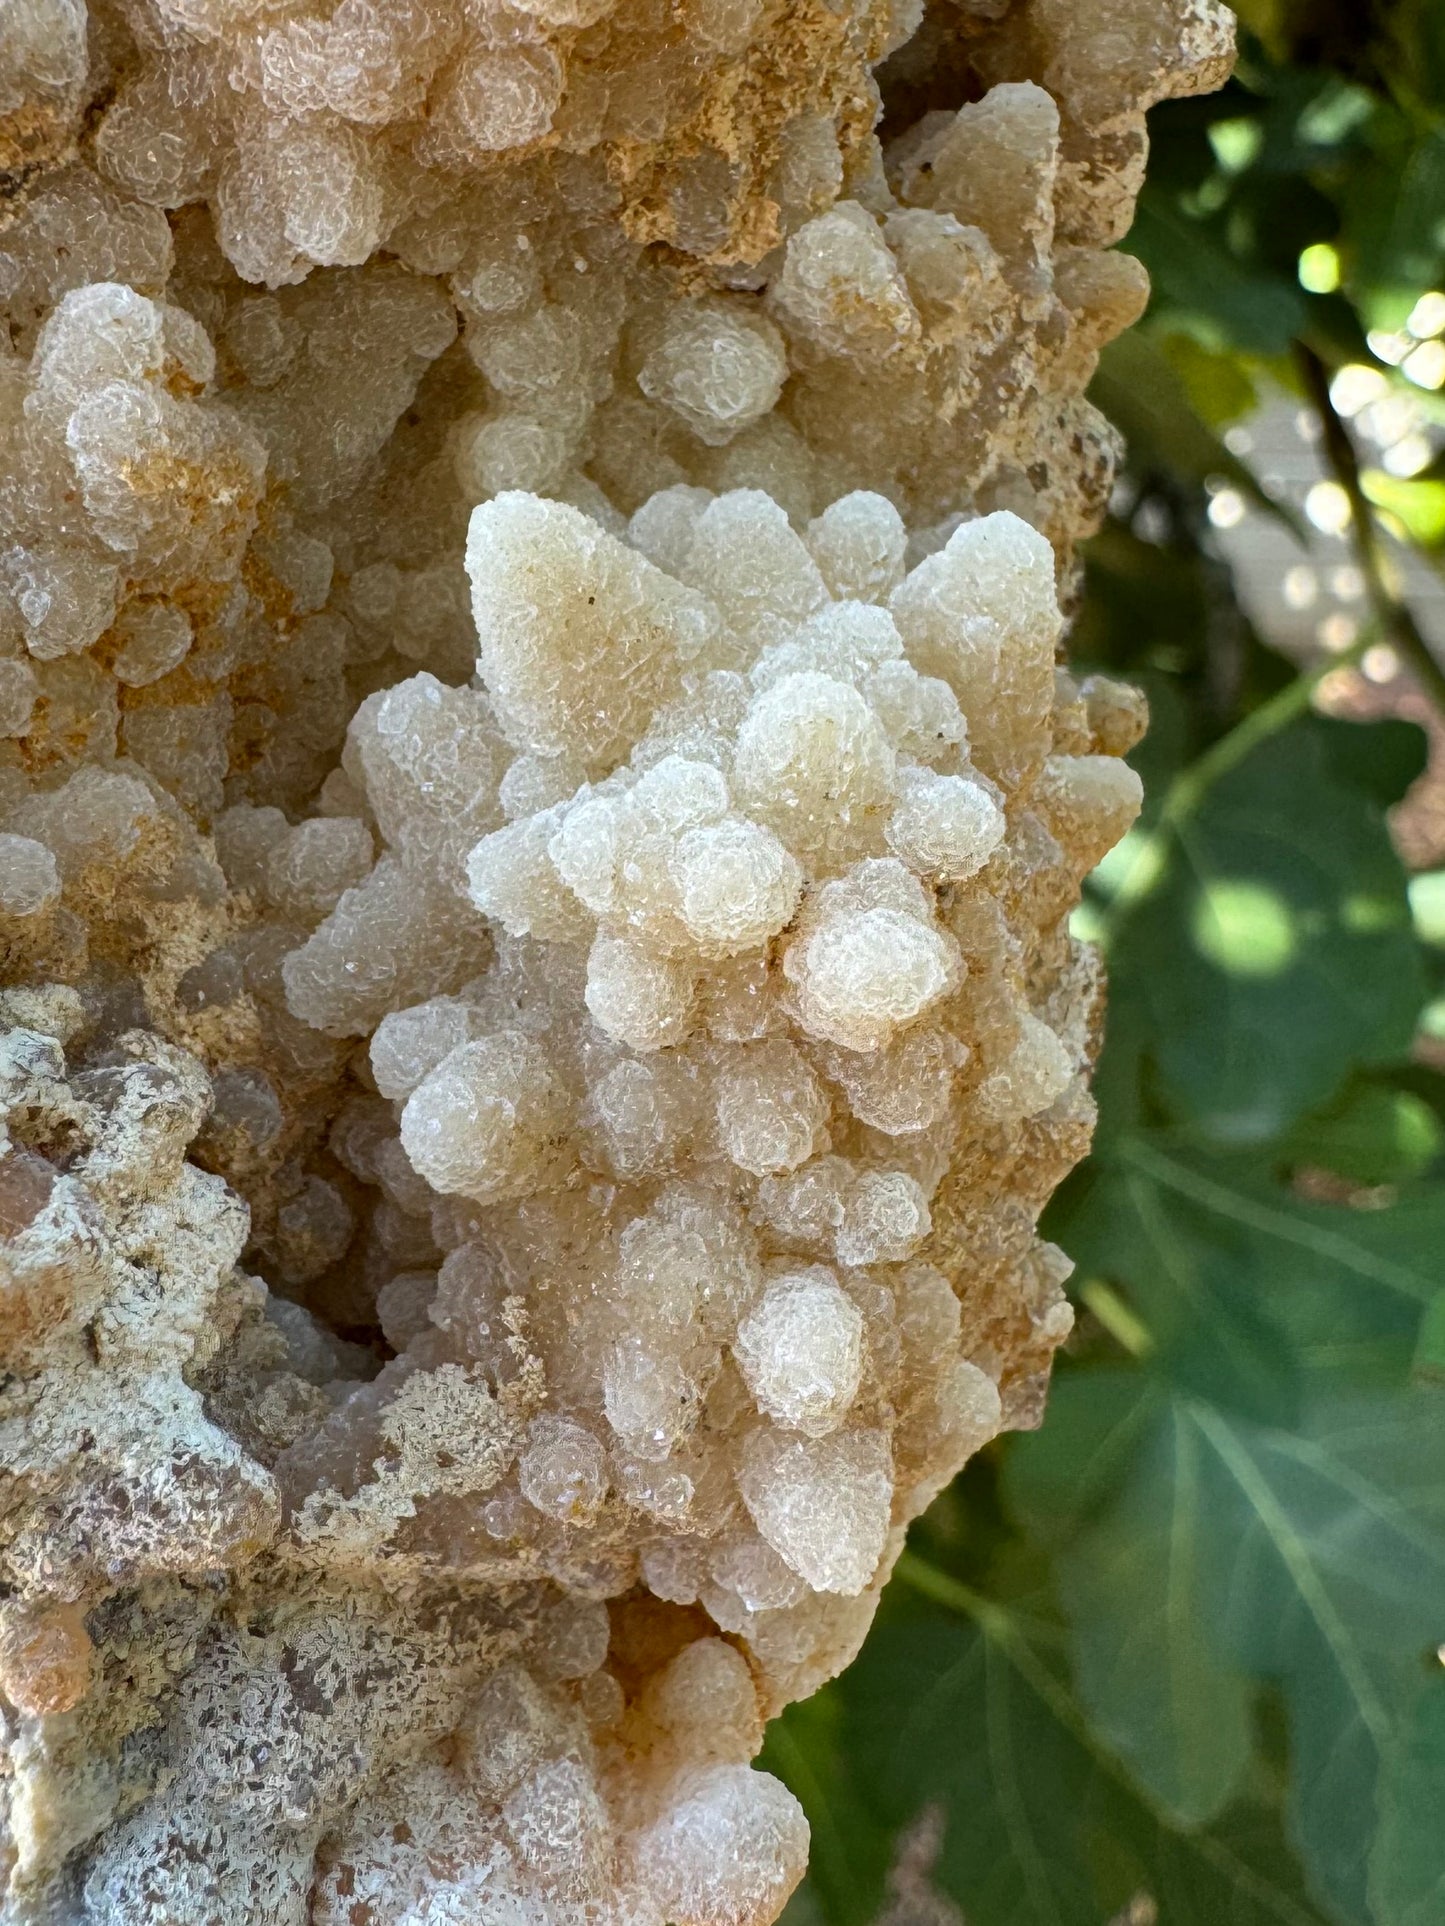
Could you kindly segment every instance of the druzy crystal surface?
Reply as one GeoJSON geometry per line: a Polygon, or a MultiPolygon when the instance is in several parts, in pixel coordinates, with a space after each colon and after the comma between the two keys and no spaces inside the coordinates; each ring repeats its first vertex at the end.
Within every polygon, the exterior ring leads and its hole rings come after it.
{"type": "Polygon", "coordinates": [[[804,1870],[808,1828],[790,1792],[752,1766],[766,1718],[849,1662],[912,1517],[999,1430],[1038,1422],[1052,1353],[1070,1330],[1066,1258],[1035,1232],[1042,1205],[1089,1143],[1102,976],[1068,925],[1083,876],[1134,820],[1139,697],[1063,666],[1078,544],[1104,512],[1116,442],[1084,394],[1101,346],[1140,312],[1145,278],[1122,253],[1153,101],[1220,81],[1231,36],[1215,0],[158,0],[154,0],[13,0],[0,11],[0,1734],[4,1926],[768,1926],[804,1870]]]}

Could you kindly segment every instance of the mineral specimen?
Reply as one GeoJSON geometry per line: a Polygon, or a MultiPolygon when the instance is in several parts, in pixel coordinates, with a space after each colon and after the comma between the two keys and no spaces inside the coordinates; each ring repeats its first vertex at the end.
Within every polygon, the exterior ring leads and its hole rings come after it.
{"type": "Polygon", "coordinates": [[[1042,1204],[1088,1144],[1101,979],[1067,922],[1083,876],[1134,818],[1139,698],[1061,664],[1075,553],[1107,500],[1115,442],[1083,395],[1101,345],[1139,312],[1143,274],[1121,254],[1153,100],[1220,81],[1231,38],[1209,0],[352,0],[13,0],[0,14],[0,1728],[5,1926],[768,1926],[803,1871],[808,1829],[790,1793],[752,1766],[765,1718],[849,1661],[912,1517],[1000,1429],[1037,1423],[1052,1353],[1070,1328],[1065,1258],[1035,1234],[1042,1204]]]}

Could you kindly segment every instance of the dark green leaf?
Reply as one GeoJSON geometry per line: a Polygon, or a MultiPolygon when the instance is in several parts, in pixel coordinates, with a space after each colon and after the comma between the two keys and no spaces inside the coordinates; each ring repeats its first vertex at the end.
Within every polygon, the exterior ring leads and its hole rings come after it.
{"type": "MultiPolygon", "coordinates": [[[[1047,1460],[1077,1440],[1080,1421],[1062,1424],[1057,1445],[1046,1430],[1015,1450],[1010,1484],[1026,1520],[1054,1539],[1084,1697],[1103,1732],[1160,1800],[1223,1798],[1241,1771],[1242,1674],[1279,1684],[1285,1695],[1292,1753],[1291,1826],[1319,1897],[1345,1921],[1363,1918],[1367,1858],[1380,1761],[1390,1753],[1422,1658],[1445,1634],[1445,1407],[1431,1394],[1323,1403],[1294,1430],[1254,1423],[1196,1399],[1140,1390],[1152,1431],[1123,1461],[1115,1495],[1069,1516],[1059,1507],[1060,1475],[1047,1460]],[[1208,1692],[1214,1693],[1225,1735],[1204,1735],[1208,1692]]],[[[1065,1384],[1055,1404],[1094,1396],[1065,1384]]],[[[1117,1406],[1108,1430],[1118,1436],[1117,1406]]]]}
{"type": "Polygon", "coordinates": [[[1429,1102],[1415,1092],[1380,1082],[1360,1080],[1350,1086],[1329,1108],[1301,1121],[1280,1144],[1281,1156],[1290,1164],[1320,1167],[1358,1185],[1377,1186],[1404,1183],[1423,1175],[1439,1155],[1445,1140],[1445,1127],[1429,1102]]]}
{"type": "Polygon", "coordinates": [[[1370,1865],[1370,1899],[1379,1926],[1437,1926],[1445,1916],[1445,1703],[1445,1676],[1437,1662],[1383,1771],[1380,1793],[1381,1825],[1370,1865]]]}
{"type": "Polygon", "coordinates": [[[1445,258],[1445,131],[1434,125],[1417,126],[1402,116],[1380,117],[1376,152],[1370,165],[1354,170],[1344,199],[1345,241],[1352,260],[1352,273],[1373,325],[1398,325],[1420,289],[1431,286],[1445,258]]]}
{"type": "Polygon", "coordinates": [[[1266,1431],[1209,1411],[1195,1416],[1220,1474],[1219,1555],[1234,1559],[1229,1634],[1240,1660],[1281,1681],[1290,1710],[1294,1768],[1291,1795],[1293,1830],[1317,1889],[1346,1919],[1363,1914],[1370,1827],[1360,1821],[1373,1807],[1380,1761],[1397,1733],[1400,1703],[1424,1656],[1445,1634],[1445,1417],[1436,1397],[1423,1395],[1379,1405],[1325,1409],[1301,1435],[1266,1431]]]}
{"type": "Polygon", "coordinates": [[[1107,1161],[1099,1159],[1071,1198],[1069,1214],[1051,1221],[1051,1228],[1086,1274],[1098,1273],[1120,1286],[1181,1384],[1257,1412],[1272,1413],[1292,1394],[1297,1363],[1283,1332],[1271,1320],[1258,1283],[1268,1260],[1260,1250],[1256,1225],[1238,1221],[1236,1190],[1211,1175],[1207,1204],[1196,1193],[1197,1169],[1153,1149],[1144,1139],[1124,1139],[1107,1161]]]}
{"type": "Polygon", "coordinates": [[[1130,916],[1110,950],[1117,998],[1137,1001],[1156,1038],[1154,1053],[1171,1106],[1220,1142],[1263,1142],[1328,1100],[1351,1071],[1405,1055],[1428,990],[1411,923],[1405,876],[1378,804],[1360,789],[1342,787],[1330,765],[1337,741],[1305,721],[1276,736],[1217,782],[1176,828],[1161,882],[1130,916]]]}
{"type": "Polygon", "coordinates": [[[1309,725],[1323,746],[1331,778],[1369,797],[1383,810],[1399,802],[1425,772],[1429,759],[1429,739],[1419,723],[1392,718],[1366,724],[1316,715],[1309,725]]]}
{"type": "Polygon", "coordinates": [[[847,1755],[840,1736],[841,1704],[835,1687],[826,1687],[809,1700],[795,1703],[769,1725],[760,1764],[788,1785],[808,1813],[812,1835],[809,1862],[809,1901],[816,1902],[833,1926],[864,1926],[878,1911],[890,1855],[890,1836],[876,1812],[862,1800],[847,1767],[847,1755]]]}
{"type": "Polygon", "coordinates": [[[1047,1429],[1012,1454],[1010,1489],[1036,1531],[1063,1535],[1058,1582],[1071,1619],[1077,1687],[1099,1733],[1179,1822],[1190,1826],[1216,1817],[1239,1791],[1251,1757],[1250,1685],[1219,1644],[1227,1597],[1228,1565],[1220,1562],[1205,1509],[1205,1451],[1189,1413],[1139,1374],[1089,1373],[1072,1374],[1056,1387],[1047,1429]],[[1112,1490],[1089,1516],[1089,1495],[1113,1467],[1112,1490]],[[1080,1474],[1070,1487],[1069,1467],[1080,1474]]]}
{"type": "Polygon", "coordinates": [[[1035,1626],[1024,1614],[977,1602],[972,1618],[896,1601],[840,1687],[847,1711],[844,1734],[865,1793],[897,1824],[937,1802],[946,1822],[937,1879],[961,1904],[970,1926],[1095,1926],[1140,1891],[1153,1894],[1164,1926],[1319,1926],[1319,1915],[1301,1892],[1298,1874],[1265,1817],[1251,1812],[1205,1832],[1185,1832],[1143,1799],[1091,1728],[1035,1626]]]}
{"type": "Polygon", "coordinates": [[[1364,1210],[1304,1200],[1244,1156],[1211,1156],[1154,1138],[1130,1134],[1114,1143],[1088,1169],[1050,1220],[1050,1231],[1076,1259],[1082,1276],[1101,1275],[1122,1288],[1146,1326],[1174,1383],[1263,1417],[1287,1413],[1301,1374],[1359,1382],[1403,1380],[1424,1309],[1438,1286],[1441,1249],[1445,1249],[1445,1185],[1406,1192],[1388,1208],[1364,1210]]]}
{"type": "Polygon", "coordinates": [[[1213,226],[1186,217],[1164,194],[1143,195],[1127,246],[1142,258],[1154,282],[1156,305],[1172,320],[1193,320],[1207,327],[1222,343],[1266,355],[1282,353],[1305,326],[1305,300],[1298,286],[1253,269],[1236,258],[1213,226]]]}
{"type": "Polygon", "coordinates": [[[1269,46],[1272,51],[1282,52],[1285,42],[1288,13],[1288,0],[1238,0],[1236,11],[1241,22],[1269,46]]]}
{"type": "Polygon", "coordinates": [[[1420,1381],[1433,1384],[1445,1384],[1445,1290],[1441,1290],[1430,1300],[1421,1323],[1413,1364],[1414,1375],[1420,1381]]]}

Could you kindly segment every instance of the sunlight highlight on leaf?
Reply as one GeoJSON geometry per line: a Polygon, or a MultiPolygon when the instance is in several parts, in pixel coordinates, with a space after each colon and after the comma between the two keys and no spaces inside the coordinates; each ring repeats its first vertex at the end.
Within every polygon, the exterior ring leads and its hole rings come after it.
{"type": "Polygon", "coordinates": [[[1192,937],[1200,953],[1231,976],[1261,978],[1277,976],[1288,969],[1299,951],[1295,919],[1287,902],[1278,893],[1261,884],[1223,879],[1206,884],[1197,899],[1192,918],[1192,937]]]}

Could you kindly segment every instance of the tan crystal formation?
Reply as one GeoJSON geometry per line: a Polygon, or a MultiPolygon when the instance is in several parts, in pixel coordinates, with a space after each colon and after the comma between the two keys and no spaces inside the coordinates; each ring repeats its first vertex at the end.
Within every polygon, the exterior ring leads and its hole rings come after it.
{"type": "Polygon", "coordinates": [[[765,1718],[848,1663],[912,1516],[997,1431],[1038,1422],[1052,1352],[1069,1330],[1065,1258],[1035,1235],[1040,1208],[1088,1143],[1101,981],[1067,924],[1084,874],[1134,818],[1139,698],[1061,666],[1077,545],[1103,513],[1116,447],[1084,395],[1099,347],[1139,312],[1143,274],[1112,247],[1128,224],[1151,102],[1222,78],[1230,29],[1212,0],[529,0],[15,0],[0,12],[0,1415],[0,1732],[5,1926],[768,1926],[803,1871],[808,1829],[790,1793],[752,1766],[765,1718]]]}

